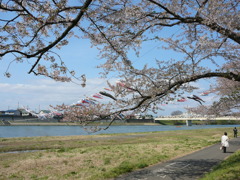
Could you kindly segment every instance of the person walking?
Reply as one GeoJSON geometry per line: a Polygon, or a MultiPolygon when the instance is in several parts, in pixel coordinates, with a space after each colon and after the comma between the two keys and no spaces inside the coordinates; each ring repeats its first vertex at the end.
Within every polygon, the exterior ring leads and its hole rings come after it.
{"type": "Polygon", "coordinates": [[[236,127],[233,129],[234,134],[234,138],[237,138],[237,135],[238,131],[236,127]]]}
{"type": "Polygon", "coordinates": [[[229,139],[227,135],[227,132],[224,132],[224,134],[221,138],[221,142],[223,153],[226,153],[226,148],[229,147],[229,139]]]}

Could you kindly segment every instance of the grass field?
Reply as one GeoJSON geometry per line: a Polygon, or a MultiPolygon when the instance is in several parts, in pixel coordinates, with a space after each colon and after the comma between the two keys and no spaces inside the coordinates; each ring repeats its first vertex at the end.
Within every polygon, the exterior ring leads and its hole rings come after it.
{"type": "MultiPolygon", "coordinates": [[[[166,131],[147,133],[118,134],[110,135],[78,136],[52,137],[13,138],[0,138],[0,152],[6,152],[13,151],[10,153],[0,153],[0,180],[11,179],[24,180],[26,179],[45,180],[69,179],[96,180],[109,179],[131,171],[151,165],[159,162],[163,162],[193,152],[202,148],[219,142],[221,136],[223,131],[231,132],[233,130],[228,128],[224,129],[209,129],[180,131],[166,131]],[[26,151],[19,153],[13,153],[15,151],[26,151]]],[[[233,135],[229,133],[230,138],[233,135]]]]}

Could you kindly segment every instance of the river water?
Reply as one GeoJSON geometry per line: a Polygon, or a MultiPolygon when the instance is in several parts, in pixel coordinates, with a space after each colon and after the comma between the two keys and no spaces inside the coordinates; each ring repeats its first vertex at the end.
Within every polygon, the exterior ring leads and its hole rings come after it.
{"type": "Polygon", "coordinates": [[[177,130],[185,130],[198,129],[217,128],[240,127],[240,125],[204,125],[182,126],[160,126],[162,125],[156,126],[150,126],[146,125],[140,126],[129,126],[125,125],[127,126],[112,126],[110,127],[106,130],[102,130],[95,133],[90,133],[92,132],[87,131],[80,126],[0,126],[0,136],[1,138],[5,137],[24,137],[45,136],[61,136],[80,135],[84,135],[105,134],[125,133],[144,132],[164,131],[177,130]]]}

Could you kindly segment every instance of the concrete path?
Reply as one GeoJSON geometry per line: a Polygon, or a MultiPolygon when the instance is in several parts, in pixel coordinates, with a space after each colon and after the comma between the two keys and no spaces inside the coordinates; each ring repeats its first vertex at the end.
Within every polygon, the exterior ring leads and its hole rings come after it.
{"type": "Polygon", "coordinates": [[[230,140],[230,146],[227,150],[227,153],[223,153],[220,149],[220,143],[211,146],[183,157],[166,162],[162,163],[152,166],[136,171],[123,175],[114,180],[196,180],[203,176],[207,172],[211,171],[212,167],[218,164],[227,157],[234,153],[236,151],[240,149],[240,137],[230,140]]]}

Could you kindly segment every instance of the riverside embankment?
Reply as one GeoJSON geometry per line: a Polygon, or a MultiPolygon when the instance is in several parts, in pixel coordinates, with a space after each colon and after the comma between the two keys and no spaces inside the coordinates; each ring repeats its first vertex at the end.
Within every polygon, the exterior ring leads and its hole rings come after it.
{"type": "Polygon", "coordinates": [[[0,179],[59,179],[71,179],[98,180],[108,179],[119,176],[122,174],[159,163],[168,161],[191,153],[214,144],[218,143],[223,131],[228,131],[231,138],[231,134],[232,128],[227,128],[185,130],[137,133],[119,134],[113,134],[81,136],[54,136],[10,138],[0,138],[0,151],[38,150],[46,150],[44,151],[36,151],[21,153],[0,153],[0,179]]]}

